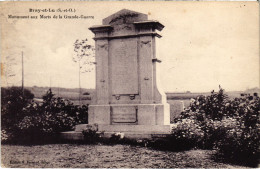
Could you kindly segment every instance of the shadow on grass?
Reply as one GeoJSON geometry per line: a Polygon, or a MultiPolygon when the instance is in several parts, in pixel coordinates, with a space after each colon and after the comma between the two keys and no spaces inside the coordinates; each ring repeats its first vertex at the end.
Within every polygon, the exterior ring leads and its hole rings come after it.
{"type": "Polygon", "coordinates": [[[33,135],[25,137],[21,137],[18,139],[13,139],[8,141],[2,142],[2,144],[15,145],[31,146],[35,145],[56,144],[71,144],[96,145],[100,144],[109,145],[117,145],[115,144],[127,145],[145,147],[157,150],[166,151],[172,151],[176,152],[188,150],[189,150],[195,147],[193,146],[183,146],[185,143],[181,145],[181,143],[173,141],[173,140],[168,138],[146,139],[138,139],[140,140],[127,138],[112,137],[108,138],[102,137],[96,137],[86,138],[83,140],[65,140],[60,138],[58,134],[55,134],[51,135],[43,135],[39,136],[37,135],[33,135]]]}
{"type": "Polygon", "coordinates": [[[249,155],[245,154],[238,154],[234,156],[226,155],[222,153],[218,152],[210,156],[212,157],[210,158],[216,162],[218,162],[233,165],[237,165],[249,167],[254,168],[258,168],[260,163],[259,157],[260,155],[258,152],[258,155],[253,157],[249,155]]]}

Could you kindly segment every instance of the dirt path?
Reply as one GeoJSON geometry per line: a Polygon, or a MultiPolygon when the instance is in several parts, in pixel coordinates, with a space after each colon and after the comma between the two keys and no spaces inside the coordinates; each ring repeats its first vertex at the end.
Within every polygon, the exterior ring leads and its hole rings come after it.
{"type": "Polygon", "coordinates": [[[106,168],[110,167],[117,168],[121,168],[125,167],[130,168],[167,168],[204,167],[225,168],[240,167],[242,166],[233,166],[215,162],[209,158],[215,152],[208,150],[194,150],[179,152],[170,152],[154,150],[148,148],[123,145],[116,145],[112,146],[104,145],[88,145],[66,144],[55,144],[53,145],[23,146],[3,145],[1,150],[2,156],[1,162],[3,167],[18,168],[37,168],[48,168],[64,168],[62,167],[71,168],[69,167],[78,168],[106,168]]]}

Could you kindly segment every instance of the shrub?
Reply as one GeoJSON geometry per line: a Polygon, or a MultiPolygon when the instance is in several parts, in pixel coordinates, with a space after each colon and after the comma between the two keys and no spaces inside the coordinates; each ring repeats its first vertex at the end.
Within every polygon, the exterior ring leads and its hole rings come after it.
{"type": "Polygon", "coordinates": [[[235,125],[231,127],[226,126],[224,121],[220,121],[223,123],[216,129],[220,132],[223,133],[223,136],[217,140],[216,145],[217,149],[218,149],[222,156],[230,160],[242,162],[254,167],[258,163],[259,153],[259,145],[260,147],[259,140],[259,132],[260,132],[259,128],[252,128],[249,130],[245,130],[243,125],[241,126],[240,127],[241,123],[235,119],[228,119],[236,123],[235,125]]]}
{"type": "Polygon", "coordinates": [[[258,163],[260,152],[259,148],[260,146],[260,121],[259,117],[260,109],[259,111],[260,105],[260,98],[256,95],[255,97],[247,96],[231,101],[229,106],[235,105],[235,109],[233,117],[226,119],[221,120],[221,125],[216,130],[223,133],[223,137],[217,140],[217,147],[220,153],[225,157],[231,160],[239,161],[245,163],[250,166],[255,167],[258,163]]]}
{"type": "Polygon", "coordinates": [[[40,138],[41,139],[47,137],[53,136],[60,132],[69,130],[73,130],[75,125],[82,123],[87,123],[88,118],[87,114],[88,108],[87,106],[74,106],[69,100],[65,100],[61,98],[54,98],[51,89],[43,97],[43,103],[40,104],[33,102],[30,103],[24,107],[23,106],[22,112],[23,116],[14,124],[14,131],[10,132],[12,137],[10,137],[12,142],[26,142],[28,141],[33,142],[40,138]]]}
{"type": "Polygon", "coordinates": [[[230,160],[243,161],[252,166],[257,164],[260,144],[259,140],[260,138],[260,120],[259,116],[260,110],[260,100],[257,94],[253,96],[248,95],[244,95],[240,98],[230,99],[224,94],[224,90],[220,88],[219,92],[216,93],[212,92],[210,96],[199,96],[191,101],[190,107],[181,113],[180,117],[174,120],[175,122],[172,132],[173,141],[179,145],[188,148],[198,147],[203,148],[216,148],[219,152],[222,155],[230,160]]]}
{"type": "Polygon", "coordinates": [[[82,133],[84,137],[85,142],[90,143],[95,143],[99,140],[100,136],[97,132],[98,130],[98,125],[96,124],[92,124],[94,125],[87,125],[85,129],[82,132],[82,133]]]}
{"type": "Polygon", "coordinates": [[[61,98],[54,98],[51,90],[49,90],[43,97],[43,104],[41,105],[29,105],[25,111],[31,116],[25,116],[23,120],[18,125],[20,129],[22,129],[30,127],[35,127],[40,129],[37,130],[40,130],[45,133],[57,133],[62,131],[71,130],[72,130],[75,125],[78,124],[83,123],[87,123],[87,106],[74,106],[69,100],[65,100],[61,98]]]}
{"type": "Polygon", "coordinates": [[[110,138],[110,142],[113,143],[121,143],[119,142],[123,143],[124,141],[124,133],[118,132],[113,134],[112,134],[110,138]]]}
{"type": "Polygon", "coordinates": [[[194,147],[198,147],[201,143],[203,139],[204,135],[204,131],[201,128],[199,124],[196,120],[192,119],[182,119],[176,123],[172,129],[172,136],[171,140],[173,143],[174,144],[178,146],[175,148],[179,147],[179,149],[189,149],[194,147]]]}
{"type": "Polygon", "coordinates": [[[34,96],[29,90],[25,89],[24,88],[24,92],[21,87],[12,87],[8,88],[1,88],[1,130],[5,133],[2,133],[2,137],[5,139],[2,139],[3,142],[8,141],[9,138],[13,137],[13,131],[14,133],[16,129],[16,125],[24,116],[24,108],[28,106],[31,102],[34,97],[34,96]]]}

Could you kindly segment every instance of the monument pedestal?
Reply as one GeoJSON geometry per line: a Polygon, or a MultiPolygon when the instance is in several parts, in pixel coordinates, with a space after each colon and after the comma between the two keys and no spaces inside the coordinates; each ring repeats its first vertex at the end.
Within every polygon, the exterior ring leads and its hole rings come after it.
{"type": "Polygon", "coordinates": [[[90,105],[89,110],[89,124],[98,124],[98,131],[104,133],[106,138],[115,133],[119,132],[124,133],[125,137],[132,138],[150,138],[154,135],[158,135],[169,134],[171,130],[169,116],[170,118],[169,106],[168,102],[165,104],[121,104],[99,105],[90,105]]]}
{"type": "Polygon", "coordinates": [[[165,104],[121,104],[99,105],[90,105],[89,108],[88,116],[89,120],[89,124],[108,125],[163,125],[169,125],[170,123],[169,119],[170,115],[169,108],[169,104],[167,103],[165,104]]]}
{"type": "Polygon", "coordinates": [[[89,106],[89,124],[98,124],[98,131],[106,133],[122,132],[127,136],[140,136],[151,137],[152,134],[170,134],[170,118],[169,105],[166,101],[166,96],[160,89],[157,77],[157,63],[160,62],[156,57],[155,46],[155,38],[160,36],[155,30],[161,31],[164,26],[156,21],[148,21],[148,15],[124,9],[104,19],[102,25],[89,28],[95,35],[94,39],[96,43],[96,89],[95,102],[89,106]]]}
{"type": "MultiPolygon", "coordinates": [[[[102,20],[104,25],[94,26],[89,28],[95,35],[96,75],[96,90],[94,102],[89,107],[89,124],[98,124],[98,132],[104,133],[108,135],[112,133],[120,132],[124,133],[126,137],[131,137],[150,138],[155,134],[169,134],[171,129],[170,124],[170,120],[169,105],[166,101],[165,93],[160,90],[157,74],[157,64],[161,62],[156,57],[155,39],[161,37],[155,30],[161,31],[164,26],[157,21],[149,21],[148,15],[124,9],[102,20]]],[[[84,129],[84,125],[78,125],[76,131],[77,132],[84,129]]]]}

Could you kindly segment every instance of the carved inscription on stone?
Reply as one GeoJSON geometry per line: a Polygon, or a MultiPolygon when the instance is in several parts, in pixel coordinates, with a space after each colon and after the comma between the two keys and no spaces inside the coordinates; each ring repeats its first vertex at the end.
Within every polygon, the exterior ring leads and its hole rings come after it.
{"type": "Polygon", "coordinates": [[[130,38],[126,39],[117,39],[111,40],[110,45],[110,51],[109,49],[111,60],[111,77],[112,91],[112,95],[133,94],[138,94],[138,72],[137,51],[137,39],[135,38],[130,38]]]}
{"type": "Polygon", "coordinates": [[[122,107],[124,106],[120,107],[122,106],[118,107],[113,107],[112,110],[112,123],[133,123],[137,122],[137,111],[135,107],[134,106],[122,107]]]}

